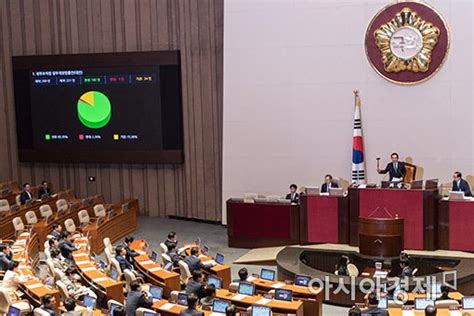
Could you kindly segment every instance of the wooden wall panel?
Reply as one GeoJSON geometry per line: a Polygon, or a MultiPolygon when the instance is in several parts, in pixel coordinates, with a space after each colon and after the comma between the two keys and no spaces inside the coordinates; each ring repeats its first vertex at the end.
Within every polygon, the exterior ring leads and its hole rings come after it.
{"type": "Polygon", "coordinates": [[[0,0],[0,181],[9,179],[37,183],[44,179],[48,180],[57,188],[73,187],[78,196],[83,196],[102,193],[109,202],[132,196],[139,198],[142,214],[153,216],[177,216],[216,221],[221,220],[222,130],[223,31],[223,0],[12,0],[0,0]],[[16,134],[11,66],[11,56],[42,54],[87,53],[162,50],[177,49],[181,50],[183,99],[183,118],[185,163],[181,165],[79,164],[41,164],[19,163],[17,159],[16,134]],[[96,182],[88,182],[88,176],[96,176],[96,182]]]}

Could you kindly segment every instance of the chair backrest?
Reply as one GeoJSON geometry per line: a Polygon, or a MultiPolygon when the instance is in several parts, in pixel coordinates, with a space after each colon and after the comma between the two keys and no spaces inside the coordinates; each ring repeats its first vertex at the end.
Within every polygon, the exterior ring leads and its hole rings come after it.
{"type": "Polygon", "coordinates": [[[90,223],[90,218],[87,210],[84,209],[80,211],[79,210],[78,215],[79,221],[82,226],[82,224],[86,225],[90,223]]]}
{"type": "Polygon", "coordinates": [[[239,283],[237,282],[233,282],[229,284],[229,291],[232,292],[236,293],[238,291],[239,283]]]}
{"type": "Polygon", "coordinates": [[[106,214],[106,210],[103,204],[98,204],[94,206],[94,213],[96,217],[104,217],[108,214],[106,214]]]}
{"type": "Polygon", "coordinates": [[[112,255],[113,251],[113,246],[109,237],[105,237],[103,240],[103,241],[105,248],[109,250],[112,255]]]}
{"type": "Polygon", "coordinates": [[[39,209],[40,211],[41,216],[44,218],[46,218],[53,215],[53,211],[50,205],[46,204],[45,205],[41,205],[39,209]]]}
{"type": "Polygon", "coordinates": [[[53,260],[51,258],[47,258],[46,260],[46,264],[51,273],[51,275],[55,275],[55,270],[53,260]]]}
{"type": "Polygon", "coordinates": [[[160,243],[160,247],[158,249],[158,253],[160,254],[168,252],[168,247],[164,244],[166,243],[161,242],[163,243],[160,243]]]}
{"type": "Polygon", "coordinates": [[[441,300],[435,301],[435,306],[438,308],[446,308],[455,307],[459,307],[459,305],[458,301],[450,299],[446,299],[448,300],[441,300]]]}
{"type": "Polygon", "coordinates": [[[357,267],[354,264],[350,263],[347,266],[347,268],[349,276],[353,276],[357,277],[359,275],[359,271],[357,267]]]}
{"type": "Polygon", "coordinates": [[[116,269],[121,275],[124,272],[121,269],[119,262],[114,258],[112,257],[110,260],[110,265],[116,269]]]}
{"type": "Polygon", "coordinates": [[[16,232],[21,232],[25,230],[25,227],[23,222],[21,218],[19,217],[15,217],[12,221],[15,231],[16,232]]]}
{"type": "Polygon", "coordinates": [[[126,269],[123,271],[124,277],[125,275],[126,287],[126,291],[129,292],[131,291],[131,289],[130,285],[132,281],[136,280],[136,278],[133,272],[128,269],[126,269]]]}
{"type": "Polygon", "coordinates": [[[109,265],[110,265],[113,258],[114,258],[112,254],[112,250],[111,252],[110,249],[106,247],[104,250],[106,256],[106,260],[108,264],[109,265]]]}
{"type": "Polygon", "coordinates": [[[67,219],[64,223],[65,228],[68,232],[72,233],[76,232],[76,226],[73,220],[74,219],[67,219]]]}
{"type": "Polygon", "coordinates": [[[412,276],[415,276],[418,271],[418,268],[414,268],[412,271],[412,276]]]}
{"type": "Polygon", "coordinates": [[[144,308],[140,307],[142,308],[138,308],[135,313],[136,316],[143,316],[145,312],[147,313],[151,313],[156,315],[157,314],[156,311],[150,309],[144,308]]]}
{"type": "Polygon", "coordinates": [[[34,312],[34,316],[50,316],[50,314],[42,309],[38,307],[39,308],[35,308],[33,312],[34,312]]]}
{"type": "Polygon", "coordinates": [[[417,167],[414,165],[410,163],[405,162],[405,169],[406,171],[404,177],[404,182],[407,183],[411,183],[414,179],[415,181],[416,175],[417,167]]]}
{"type": "Polygon", "coordinates": [[[12,303],[10,296],[7,291],[7,289],[5,288],[0,287],[0,312],[1,314],[5,314],[7,313],[9,308],[12,303]]]}
{"type": "Polygon", "coordinates": [[[29,211],[25,213],[25,218],[27,222],[27,224],[31,225],[39,223],[35,212],[33,211],[29,211]]]}
{"type": "Polygon", "coordinates": [[[0,202],[0,212],[7,211],[11,210],[10,209],[10,206],[8,200],[4,199],[1,199],[0,202]]]}
{"type": "Polygon", "coordinates": [[[56,284],[59,290],[62,300],[64,301],[65,299],[70,297],[69,293],[66,286],[63,281],[57,279],[56,284]]]}
{"type": "Polygon", "coordinates": [[[107,302],[107,306],[110,311],[110,309],[112,304],[118,305],[123,307],[124,306],[122,301],[122,303],[112,299],[109,299],[107,302]]]}
{"type": "Polygon", "coordinates": [[[22,196],[18,195],[15,197],[15,201],[17,205],[21,205],[21,197],[22,196]]]}
{"type": "Polygon", "coordinates": [[[49,249],[50,247],[49,243],[49,239],[45,241],[44,244],[44,249],[49,249]]]}
{"type": "Polygon", "coordinates": [[[57,268],[54,268],[54,273],[55,279],[56,281],[61,280],[64,278],[65,278],[65,276],[64,272],[63,272],[57,268]]]}
{"type": "Polygon", "coordinates": [[[170,256],[165,253],[161,254],[161,256],[164,264],[165,261],[171,262],[172,261],[170,256]]]}
{"type": "Polygon", "coordinates": [[[180,279],[182,283],[186,285],[189,279],[192,276],[187,263],[186,263],[182,260],[181,260],[177,263],[179,263],[180,271],[180,279]]]}
{"type": "Polygon", "coordinates": [[[47,259],[51,258],[51,255],[50,248],[45,248],[44,251],[44,253],[47,259]]]}
{"type": "Polygon", "coordinates": [[[58,211],[66,211],[68,208],[68,204],[66,200],[64,199],[58,199],[56,202],[56,207],[58,211]]]}

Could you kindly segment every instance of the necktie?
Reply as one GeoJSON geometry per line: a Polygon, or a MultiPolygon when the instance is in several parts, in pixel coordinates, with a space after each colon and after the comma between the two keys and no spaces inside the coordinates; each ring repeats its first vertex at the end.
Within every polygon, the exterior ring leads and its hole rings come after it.
{"type": "Polygon", "coordinates": [[[394,163],[394,168],[396,172],[398,168],[398,164],[396,163],[394,163]]]}

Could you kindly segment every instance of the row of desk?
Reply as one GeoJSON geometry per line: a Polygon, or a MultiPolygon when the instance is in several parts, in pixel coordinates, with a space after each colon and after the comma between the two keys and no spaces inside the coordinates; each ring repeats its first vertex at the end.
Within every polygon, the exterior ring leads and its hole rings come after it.
{"type": "Polygon", "coordinates": [[[449,201],[440,197],[437,189],[424,190],[418,189],[409,190],[370,188],[360,189],[350,188],[347,196],[340,197],[321,195],[300,196],[300,205],[276,203],[245,203],[241,200],[229,199],[227,203],[227,226],[229,246],[246,248],[287,245],[292,244],[335,243],[358,245],[358,235],[359,217],[389,218],[398,216],[404,220],[404,240],[406,249],[421,250],[434,250],[439,249],[469,251],[474,251],[474,240],[466,237],[474,234],[474,226],[469,224],[471,217],[474,212],[474,201],[469,199],[461,201],[449,201]]]}

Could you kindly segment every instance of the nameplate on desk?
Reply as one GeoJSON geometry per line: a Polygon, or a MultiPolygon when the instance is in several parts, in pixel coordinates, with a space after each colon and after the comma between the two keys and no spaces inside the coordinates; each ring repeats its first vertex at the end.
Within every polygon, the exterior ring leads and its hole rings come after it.
{"type": "Polygon", "coordinates": [[[276,283],[270,286],[273,288],[278,289],[283,287],[286,285],[283,283],[276,283]]]}
{"type": "Polygon", "coordinates": [[[154,267],[149,269],[148,270],[148,271],[153,272],[163,270],[163,268],[159,267],[154,267]]]}
{"type": "Polygon", "coordinates": [[[82,272],[86,272],[96,270],[96,268],[94,267],[87,267],[80,270],[84,271],[82,272]]]}
{"type": "Polygon", "coordinates": [[[451,310],[450,312],[449,310],[449,315],[452,316],[462,316],[462,314],[460,310],[451,310]]]}
{"type": "Polygon", "coordinates": [[[248,297],[246,296],[248,295],[238,294],[236,296],[235,294],[232,298],[233,300],[237,300],[240,301],[248,297]]]}
{"type": "Polygon", "coordinates": [[[272,301],[269,299],[263,298],[254,303],[260,305],[265,305],[270,302],[272,301]]]}
{"type": "Polygon", "coordinates": [[[41,283],[34,283],[36,284],[27,285],[25,286],[29,289],[33,289],[38,288],[43,286],[43,284],[41,283]]]}
{"type": "Polygon", "coordinates": [[[415,314],[413,310],[402,310],[402,316],[415,316],[415,314]]]}
{"type": "Polygon", "coordinates": [[[140,264],[144,265],[151,264],[155,264],[155,262],[151,260],[148,260],[140,262],[140,264]]]}
{"type": "Polygon", "coordinates": [[[258,278],[252,277],[254,276],[249,276],[248,278],[247,276],[247,281],[252,282],[256,280],[258,278]]]}
{"type": "Polygon", "coordinates": [[[92,262],[88,260],[84,260],[82,261],[78,261],[77,260],[76,265],[87,264],[92,262]]]}
{"type": "Polygon", "coordinates": [[[213,260],[209,260],[205,261],[202,261],[203,265],[209,266],[212,265],[216,265],[217,263],[213,260]]]}
{"type": "Polygon", "coordinates": [[[101,282],[106,281],[109,279],[106,277],[101,277],[93,279],[94,282],[101,282]]]}
{"type": "Polygon", "coordinates": [[[165,304],[159,307],[159,309],[165,310],[169,310],[173,308],[175,305],[176,304],[169,303],[165,303],[165,304]]]}

